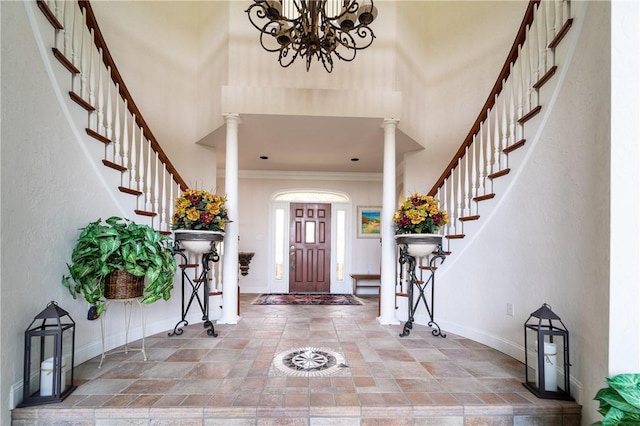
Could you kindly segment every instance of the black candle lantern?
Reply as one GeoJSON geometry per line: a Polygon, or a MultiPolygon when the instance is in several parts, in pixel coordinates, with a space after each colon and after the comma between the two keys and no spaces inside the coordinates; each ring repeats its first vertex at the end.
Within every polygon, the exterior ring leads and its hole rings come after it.
{"type": "Polygon", "coordinates": [[[569,334],[561,319],[552,311],[549,305],[543,304],[541,308],[532,313],[524,325],[525,337],[525,381],[523,385],[539,398],[550,399],[573,400],[570,394],[569,334]],[[536,352],[535,362],[532,366],[529,362],[532,357],[528,356],[528,342],[533,342],[536,352]],[[558,360],[562,360],[564,386],[560,387],[557,381],[558,371],[558,360]],[[535,381],[529,381],[530,371],[534,377],[535,381]],[[530,334],[532,340],[527,339],[530,334]]]}
{"type": "Polygon", "coordinates": [[[21,407],[59,402],[65,399],[76,387],[74,383],[74,367],[75,323],[66,311],[58,306],[56,302],[51,301],[44,310],[35,317],[25,332],[23,399],[19,406],[21,407]]]}

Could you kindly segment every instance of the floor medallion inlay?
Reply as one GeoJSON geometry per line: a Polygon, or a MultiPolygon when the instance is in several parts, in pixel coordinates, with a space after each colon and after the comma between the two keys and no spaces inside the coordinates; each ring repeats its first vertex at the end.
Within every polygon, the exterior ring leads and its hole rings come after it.
{"type": "Polygon", "coordinates": [[[328,348],[306,347],[302,347],[281,352],[274,357],[273,364],[278,371],[288,376],[308,377],[313,376],[322,376],[334,374],[347,367],[344,357],[337,352],[328,348]]]}

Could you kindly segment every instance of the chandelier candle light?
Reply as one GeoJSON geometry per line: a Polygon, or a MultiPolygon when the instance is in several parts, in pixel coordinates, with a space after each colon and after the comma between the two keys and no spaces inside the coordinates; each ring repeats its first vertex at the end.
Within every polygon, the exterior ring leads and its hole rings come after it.
{"type": "Polygon", "coordinates": [[[330,73],[333,68],[333,56],[344,61],[353,61],[357,51],[370,47],[375,36],[369,25],[377,18],[377,9],[372,0],[254,0],[246,11],[253,26],[260,31],[260,43],[265,50],[279,53],[278,61],[282,67],[289,67],[299,55],[305,59],[307,72],[314,56],[322,63],[326,71],[330,73]]]}

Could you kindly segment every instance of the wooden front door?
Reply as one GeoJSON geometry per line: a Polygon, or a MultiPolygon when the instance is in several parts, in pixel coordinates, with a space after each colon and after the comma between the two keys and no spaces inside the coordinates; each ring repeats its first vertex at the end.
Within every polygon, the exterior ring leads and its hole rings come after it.
{"type": "Polygon", "coordinates": [[[320,293],[330,293],[330,285],[331,205],[315,203],[291,203],[290,210],[290,238],[289,253],[290,257],[289,292],[320,293]]]}

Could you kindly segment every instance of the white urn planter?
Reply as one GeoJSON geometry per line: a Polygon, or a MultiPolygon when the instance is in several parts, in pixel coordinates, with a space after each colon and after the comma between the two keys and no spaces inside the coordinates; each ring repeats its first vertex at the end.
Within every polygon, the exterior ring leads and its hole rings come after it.
{"type": "Polygon", "coordinates": [[[199,254],[207,253],[207,252],[212,251],[212,244],[218,241],[222,241],[224,237],[225,233],[220,231],[198,230],[192,230],[178,229],[173,231],[175,236],[175,240],[179,242],[181,247],[192,253],[199,254]]]}
{"type": "Polygon", "coordinates": [[[428,256],[434,252],[442,241],[442,235],[438,234],[395,234],[396,244],[401,245],[406,244],[408,254],[416,258],[428,256]]]}

